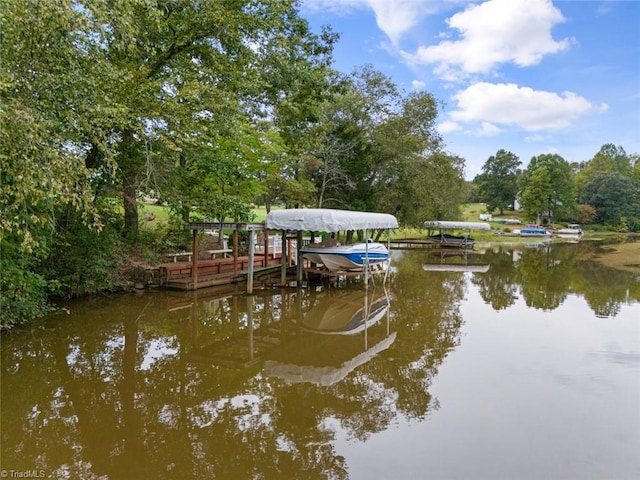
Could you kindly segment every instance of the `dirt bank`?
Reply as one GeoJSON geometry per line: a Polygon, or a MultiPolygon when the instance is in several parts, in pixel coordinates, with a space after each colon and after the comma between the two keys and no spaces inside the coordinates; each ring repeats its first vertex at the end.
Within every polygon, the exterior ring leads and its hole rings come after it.
{"type": "Polygon", "coordinates": [[[604,246],[604,252],[598,254],[593,258],[604,265],[614,268],[628,271],[640,274],[640,242],[637,241],[632,243],[623,243],[604,246]]]}

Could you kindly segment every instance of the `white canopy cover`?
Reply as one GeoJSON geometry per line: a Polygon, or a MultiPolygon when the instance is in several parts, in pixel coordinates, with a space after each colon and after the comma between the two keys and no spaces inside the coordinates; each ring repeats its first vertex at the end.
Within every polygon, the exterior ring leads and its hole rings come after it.
{"type": "Polygon", "coordinates": [[[297,231],[334,232],[350,230],[373,229],[383,228],[387,229],[398,228],[398,223],[396,217],[390,214],[330,209],[285,209],[272,211],[267,216],[265,224],[267,229],[297,231]]]}
{"type": "Polygon", "coordinates": [[[491,228],[489,224],[484,222],[474,222],[452,221],[425,221],[424,224],[425,228],[455,229],[465,229],[486,230],[490,230],[491,228]]]}

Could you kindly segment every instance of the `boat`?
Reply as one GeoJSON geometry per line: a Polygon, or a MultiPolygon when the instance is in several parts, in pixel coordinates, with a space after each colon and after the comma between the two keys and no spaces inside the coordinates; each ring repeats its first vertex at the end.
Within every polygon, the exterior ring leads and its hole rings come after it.
{"type": "Polygon", "coordinates": [[[469,236],[457,235],[450,234],[441,232],[441,233],[429,236],[429,240],[434,243],[437,243],[444,247],[473,247],[475,243],[475,239],[469,236]]]}
{"type": "Polygon", "coordinates": [[[556,233],[557,236],[563,238],[570,238],[579,239],[584,233],[579,224],[568,224],[566,228],[559,229],[556,233]]]}
{"type": "MultiPolygon", "coordinates": [[[[389,231],[398,227],[398,221],[393,215],[381,213],[352,211],[318,208],[320,209],[288,209],[271,211],[267,216],[265,226],[269,229],[293,232],[326,232],[334,234],[341,231],[364,231],[364,238],[368,238],[368,232],[376,229],[387,230],[387,236],[389,240],[389,231]]],[[[365,276],[365,283],[368,282],[368,274],[374,268],[386,272],[389,258],[389,251],[386,246],[369,240],[365,242],[343,245],[334,244],[326,246],[311,244],[302,247],[298,252],[302,257],[314,263],[324,265],[329,272],[348,271],[363,271],[365,276]]]]}
{"type": "Polygon", "coordinates": [[[310,244],[304,247],[300,251],[302,257],[316,264],[321,264],[330,271],[354,271],[363,270],[367,264],[372,268],[382,268],[386,267],[389,257],[389,252],[385,245],[375,242],[370,241],[345,245],[336,244],[334,245],[310,244]]]}
{"type": "Polygon", "coordinates": [[[445,233],[444,230],[466,230],[469,232],[472,230],[481,230],[490,231],[491,228],[489,224],[482,222],[445,221],[444,221],[425,221],[424,226],[428,229],[439,229],[439,233],[430,235],[428,238],[430,242],[438,244],[443,247],[448,248],[452,247],[463,248],[472,248],[475,243],[475,239],[468,234],[464,235],[456,235],[449,233],[445,233]]]}
{"type": "Polygon", "coordinates": [[[544,238],[551,237],[551,233],[550,233],[544,228],[535,226],[529,226],[519,230],[518,232],[513,232],[522,237],[539,237],[544,238]]]}

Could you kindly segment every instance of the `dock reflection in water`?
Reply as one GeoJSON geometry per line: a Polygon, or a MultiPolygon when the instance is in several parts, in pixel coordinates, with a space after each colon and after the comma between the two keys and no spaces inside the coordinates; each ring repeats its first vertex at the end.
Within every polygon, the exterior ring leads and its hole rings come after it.
{"type": "Polygon", "coordinates": [[[430,259],[425,251],[394,251],[386,292],[347,281],[335,287],[285,288],[244,293],[222,288],[187,292],[153,292],[70,302],[67,313],[54,315],[26,330],[1,334],[1,469],[8,471],[40,470],[52,478],[113,479],[267,478],[352,479],[375,478],[494,478],[638,478],[640,439],[640,284],[636,274],[605,268],[591,261],[599,247],[583,241],[577,244],[539,248],[497,248],[468,259],[430,259]],[[489,271],[430,271],[426,264],[490,265],[489,271]]]}

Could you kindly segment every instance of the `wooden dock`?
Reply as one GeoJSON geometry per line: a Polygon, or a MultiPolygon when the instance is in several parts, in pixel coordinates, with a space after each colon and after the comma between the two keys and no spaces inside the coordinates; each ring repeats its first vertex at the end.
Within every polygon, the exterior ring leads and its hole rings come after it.
{"type": "MultiPolygon", "coordinates": [[[[246,281],[250,262],[248,255],[235,258],[218,258],[211,260],[198,260],[196,264],[197,272],[197,283],[193,283],[193,262],[177,261],[159,265],[159,271],[160,287],[182,290],[191,290],[246,281]]],[[[259,280],[266,275],[274,275],[279,274],[281,267],[281,256],[270,255],[268,259],[263,255],[256,255],[253,260],[254,278],[259,280]]]]}

